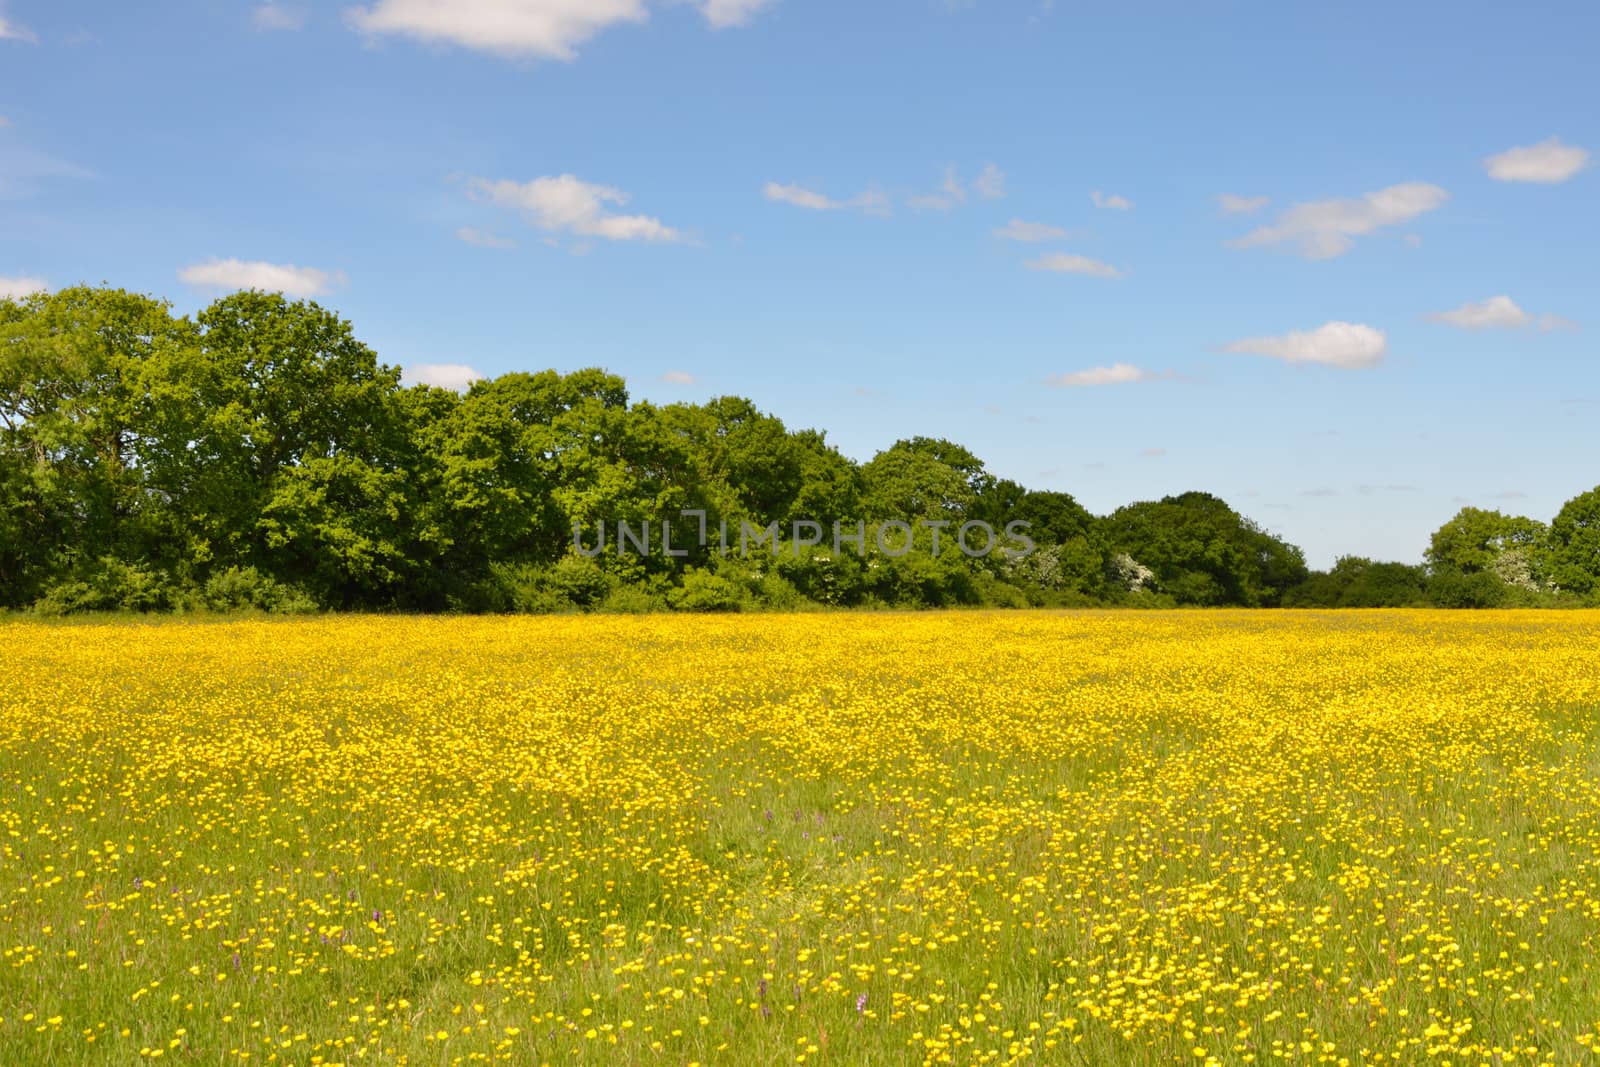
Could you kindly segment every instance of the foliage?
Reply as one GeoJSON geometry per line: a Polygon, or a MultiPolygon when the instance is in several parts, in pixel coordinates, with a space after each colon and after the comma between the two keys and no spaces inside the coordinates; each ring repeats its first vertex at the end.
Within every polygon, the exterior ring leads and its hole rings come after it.
{"type": "Polygon", "coordinates": [[[1362,607],[1431,604],[1553,604],[1600,597],[1600,488],[1573,499],[1552,524],[1466,507],[1432,536],[1426,569],[1345,558],[1327,573],[1308,573],[1302,553],[1208,493],[1193,492],[1130,504],[1100,519],[1065,492],[1032,490],[993,473],[969,448],[939,437],[911,436],[856,464],[813,429],[793,429],[741,396],[660,407],[630,400],[624,379],[603,370],[515,372],[476,382],[463,394],[402,381],[341,317],[315,303],[254,291],[229,294],[187,318],[160,301],[117,289],[80,287],[0,302],[0,607],[54,612],[320,609],[503,612],[761,608],[1138,604],[1362,607]],[[956,537],[967,523],[986,523],[1009,548],[1013,523],[1034,551],[971,557],[960,552],[956,537]],[[776,534],[749,559],[733,560],[746,526],[776,534]],[[618,522],[648,548],[621,550],[618,522]]]}
{"type": "Polygon", "coordinates": [[[1600,594],[1600,486],[1568,500],[1550,526],[1548,559],[1551,580],[1559,587],[1584,595],[1600,594]]]}

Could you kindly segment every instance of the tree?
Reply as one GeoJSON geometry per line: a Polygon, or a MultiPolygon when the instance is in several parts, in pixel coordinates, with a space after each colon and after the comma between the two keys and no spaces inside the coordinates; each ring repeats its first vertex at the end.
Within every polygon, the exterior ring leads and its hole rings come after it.
{"type": "Polygon", "coordinates": [[[1421,567],[1399,563],[1379,562],[1360,557],[1346,556],[1338,558],[1330,571],[1313,573],[1285,597],[1285,605],[1294,607],[1365,608],[1418,606],[1426,602],[1426,575],[1421,567]]]}
{"type": "Polygon", "coordinates": [[[992,487],[994,481],[978,458],[961,446],[942,439],[919,437],[899,441],[876,456],[863,467],[865,518],[911,522],[919,518],[957,520],[965,516],[979,495],[992,487]]]}
{"type": "Polygon", "coordinates": [[[1550,527],[1548,541],[1548,565],[1550,578],[1559,587],[1585,596],[1600,589],[1600,486],[1566,501],[1550,527]]]}
{"type": "Polygon", "coordinates": [[[1425,555],[1429,565],[1436,570],[1451,570],[1468,574],[1491,570],[1500,554],[1512,548],[1534,549],[1543,545],[1547,534],[1544,524],[1532,519],[1506,515],[1498,511],[1466,507],[1434,533],[1425,555]]]}
{"type": "Polygon", "coordinates": [[[24,513],[13,518],[18,534],[34,540],[26,552],[60,557],[59,568],[109,555],[129,559],[164,555],[169,547],[162,516],[172,505],[171,495],[155,476],[160,451],[175,444],[159,441],[145,398],[153,364],[172,358],[193,344],[189,323],[171,316],[166,303],[120,290],[76,287],[0,304],[0,447],[6,454],[7,495],[24,513]]]}
{"type": "Polygon", "coordinates": [[[1106,537],[1112,553],[1124,553],[1155,572],[1156,589],[1173,597],[1179,604],[1269,606],[1278,604],[1287,590],[1303,581],[1307,573],[1302,551],[1267,533],[1211,494],[1190,492],[1156,501],[1132,504],[1117,510],[1106,521],[1106,537]]]}

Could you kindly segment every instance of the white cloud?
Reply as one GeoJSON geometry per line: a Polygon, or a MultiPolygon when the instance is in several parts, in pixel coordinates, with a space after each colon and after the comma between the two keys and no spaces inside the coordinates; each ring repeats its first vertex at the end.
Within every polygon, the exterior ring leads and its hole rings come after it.
{"type": "Polygon", "coordinates": [[[1129,210],[1133,208],[1133,203],[1125,197],[1113,194],[1109,196],[1097,190],[1091,193],[1091,200],[1095,207],[1103,209],[1120,210],[1129,210]]]}
{"type": "Polygon", "coordinates": [[[4,15],[0,13],[0,40],[14,40],[29,43],[37,43],[37,38],[35,34],[26,28],[8,20],[4,15]]]}
{"type": "Polygon", "coordinates": [[[306,13],[302,10],[274,3],[265,3],[255,8],[252,17],[252,23],[257,30],[266,31],[297,31],[304,27],[306,20],[306,13]]]}
{"type": "Polygon", "coordinates": [[[43,280],[35,277],[19,276],[0,276],[0,299],[20,299],[34,293],[45,291],[48,287],[43,280]]]}
{"type": "Polygon", "coordinates": [[[1293,364],[1312,363],[1351,369],[1372,367],[1381,362],[1386,354],[1387,342],[1384,332],[1367,325],[1333,321],[1311,331],[1294,331],[1283,335],[1246,338],[1227,345],[1224,351],[1265,356],[1293,364]]]}
{"type": "Polygon", "coordinates": [[[1559,138],[1553,137],[1536,145],[1516,147],[1485,159],[1484,164],[1487,172],[1494,180],[1553,184],[1568,180],[1588,165],[1589,153],[1581,148],[1563,144],[1559,138]]]}
{"type": "Polygon", "coordinates": [[[973,182],[973,187],[983,199],[1002,199],[1005,195],[1005,175],[994,163],[988,163],[973,182]]]}
{"type": "Polygon", "coordinates": [[[993,235],[1004,239],[1027,243],[1033,243],[1065,239],[1068,235],[1068,231],[1059,227],[1037,222],[1030,222],[1014,218],[1005,226],[992,231],[993,235]]]}
{"type": "Polygon", "coordinates": [[[369,8],[351,8],[346,15],[355,28],[374,34],[398,34],[429,42],[443,42],[507,56],[525,56],[569,60],[576,57],[576,47],[614,24],[643,22],[648,16],[643,0],[378,0],[369,8]]]}
{"type": "Polygon", "coordinates": [[[1030,270],[1078,274],[1106,278],[1121,278],[1124,272],[1109,264],[1080,255],[1065,253],[1057,253],[1043,256],[1030,261],[1026,265],[1030,270]]]}
{"type": "Polygon", "coordinates": [[[569,173],[523,183],[507,180],[470,179],[469,188],[473,195],[482,197],[499,206],[522,211],[538,228],[552,232],[564,232],[616,241],[637,240],[657,242],[672,242],[684,239],[681,233],[650,216],[609,214],[605,205],[623,206],[629,201],[628,195],[616,189],[584,182],[569,173]]]}
{"type": "Polygon", "coordinates": [[[773,0],[704,0],[698,5],[707,22],[715,29],[720,29],[745,25],[761,10],[769,5],[773,0]]]}
{"type": "Polygon", "coordinates": [[[403,385],[428,385],[464,393],[474,381],[482,380],[486,377],[468,364],[417,364],[405,368],[402,375],[403,385]]]}
{"type": "Polygon", "coordinates": [[[1470,302],[1450,311],[1434,313],[1427,316],[1430,320],[1465,329],[1476,330],[1504,328],[1514,329],[1535,326],[1544,331],[1571,327],[1575,324],[1559,316],[1550,314],[1535,316],[1527,312],[1506,295],[1498,295],[1476,303],[1470,302]]]}
{"type": "Polygon", "coordinates": [[[1369,193],[1358,199],[1338,199],[1297,204],[1282,213],[1274,223],[1263,226],[1228,244],[1237,249],[1289,243],[1296,245],[1300,254],[1310,259],[1334,258],[1350,250],[1355,237],[1369,234],[1382,227],[1403,223],[1443,205],[1450,195],[1440,187],[1424,183],[1405,183],[1369,193]]]}
{"type": "Polygon", "coordinates": [[[852,209],[867,215],[883,217],[892,214],[892,206],[888,197],[876,188],[870,188],[848,201],[835,200],[823,193],[795,184],[782,184],[768,181],[763,188],[763,194],[768,200],[816,211],[831,211],[845,209],[852,209]]]}
{"type": "Polygon", "coordinates": [[[1250,214],[1260,210],[1269,203],[1269,198],[1265,196],[1241,196],[1229,194],[1223,194],[1216,197],[1220,208],[1225,214],[1250,214]]]}
{"type": "Polygon", "coordinates": [[[1498,295],[1478,303],[1467,303],[1451,311],[1430,314],[1429,318],[1434,321],[1467,329],[1518,328],[1531,324],[1532,318],[1508,296],[1498,295]]]}
{"type": "Polygon", "coordinates": [[[1108,366],[1100,366],[1080,371],[1055,375],[1046,380],[1049,384],[1059,387],[1090,387],[1150,381],[1160,377],[1157,373],[1121,362],[1108,366]]]}
{"type": "Polygon", "coordinates": [[[455,231],[455,236],[464,243],[485,248],[506,249],[515,247],[515,241],[488,231],[481,230],[473,227],[461,227],[455,231]]]}
{"type": "Polygon", "coordinates": [[[684,371],[674,370],[661,375],[660,381],[666,384],[686,386],[696,384],[697,379],[694,375],[684,371]]]}
{"type": "Polygon", "coordinates": [[[4,129],[9,128],[12,124],[10,119],[4,115],[0,115],[0,129],[4,129]]]}
{"type": "MultiPolygon", "coordinates": [[[[650,17],[646,0],[376,0],[371,6],[348,8],[346,15],[353,28],[375,35],[396,34],[428,42],[446,43],[504,56],[573,60],[578,47],[604,31],[617,25],[642,23],[650,17]]],[[[773,0],[694,0],[694,5],[714,30],[742,26],[773,0]]]]}
{"type": "Polygon", "coordinates": [[[274,264],[261,261],[242,261],[236,258],[214,259],[183,268],[178,273],[179,279],[187,284],[203,288],[231,290],[252,289],[281,293],[291,297],[309,297],[327,293],[334,285],[342,285],[347,280],[342,272],[326,272],[318,269],[287,264],[274,264]]]}
{"type": "Polygon", "coordinates": [[[763,191],[766,198],[772,201],[786,203],[799,207],[818,211],[835,210],[845,206],[840,202],[832,199],[823,194],[804,188],[796,184],[783,185],[768,181],[764,187],[763,191]]]}

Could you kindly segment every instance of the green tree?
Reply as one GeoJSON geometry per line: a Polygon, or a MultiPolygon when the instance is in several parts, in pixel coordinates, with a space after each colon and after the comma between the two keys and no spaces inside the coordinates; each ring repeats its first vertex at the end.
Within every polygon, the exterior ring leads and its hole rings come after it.
{"type": "Polygon", "coordinates": [[[1425,555],[1428,564],[1436,570],[1451,570],[1468,574],[1491,570],[1500,554],[1512,548],[1536,549],[1544,544],[1547,534],[1544,524],[1532,519],[1504,514],[1498,511],[1466,507],[1434,533],[1425,555]]]}
{"type": "Polygon", "coordinates": [[[161,447],[145,410],[145,384],[153,365],[192,345],[192,331],[186,321],[172,318],[166,303],[120,290],[77,287],[0,303],[0,428],[8,499],[22,511],[7,524],[34,543],[20,549],[23,555],[58,557],[62,570],[109,555],[128,560],[166,555],[163,515],[171,506],[171,495],[153,475],[161,447]]]}
{"type": "Polygon", "coordinates": [[[862,469],[866,518],[911,522],[918,518],[956,520],[965,516],[977,498],[992,487],[994,480],[985,470],[980,460],[964,447],[942,439],[917,437],[900,441],[875,456],[862,469]]]}
{"type": "Polygon", "coordinates": [[[1106,520],[1106,537],[1113,554],[1125,554],[1154,571],[1157,588],[1182,604],[1266,606],[1278,605],[1288,590],[1303,581],[1307,573],[1302,551],[1269,534],[1211,494],[1191,492],[1153,502],[1142,502],[1120,508],[1106,520]]]}
{"type": "Polygon", "coordinates": [[[1548,559],[1549,577],[1559,587],[1583,595],[1588,595],[1600,590],[1600,486],[1567,501],[1551,524],[1548,537],[1548,559]]]}

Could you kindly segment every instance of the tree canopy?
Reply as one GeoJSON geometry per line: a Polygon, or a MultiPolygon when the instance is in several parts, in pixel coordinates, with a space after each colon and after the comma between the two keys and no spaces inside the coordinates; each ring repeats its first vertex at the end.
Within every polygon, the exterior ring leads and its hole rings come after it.
{"type": "Polygon", "coordinates": [[[1112,604],[1336,607],[1568,602],[1600,594],[1600,488],[1575,497],[1550,523],[1466,507],[1434,535],[1423,567],[1345,557],[1326,573],[1309,572],[1301,551],[1203,491],[1132,503],[1099,518],[1066,492],[1033,490],[995,474],[967,447],[938,437],[909,437],[859,463],[839,452],[819,429],[797,429],[736,395],[663,406],[631,400],[624,380],[604,370],[512,372],[456,392],[403,382],[341,317],[315,303],[250,290],[219,299],[190,318],[162,301],[117,289],[80,287],[0,302],[0,607],[59,611],[204,608],[418,610],[725,610],[739,607],[1112,604]],[[971,541],[999,543],[1004,550],[970,553],[971,541]]]}

